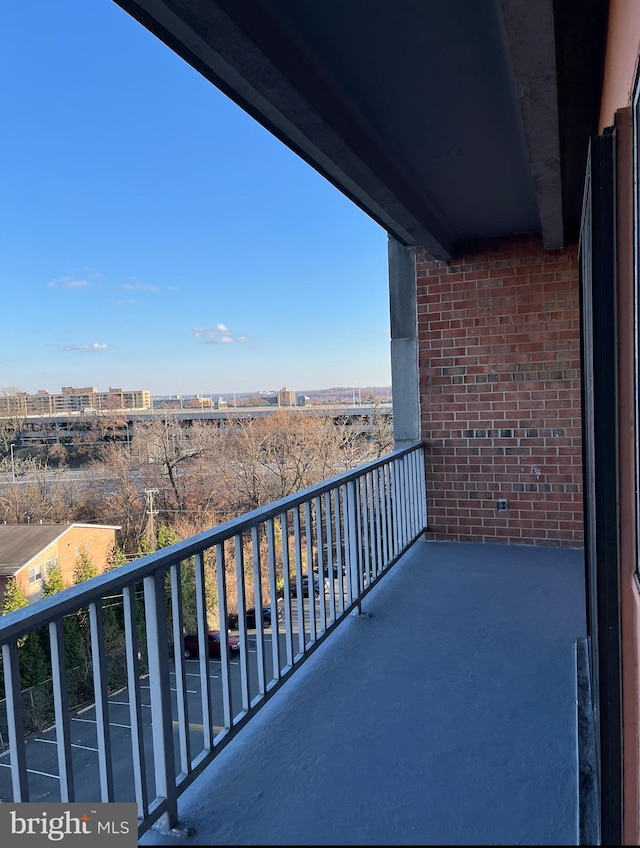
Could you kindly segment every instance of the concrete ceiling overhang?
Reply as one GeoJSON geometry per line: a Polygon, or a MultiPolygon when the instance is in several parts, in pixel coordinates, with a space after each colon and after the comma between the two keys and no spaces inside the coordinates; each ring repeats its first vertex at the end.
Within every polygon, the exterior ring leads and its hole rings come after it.
{"type": "Polygon", "coordinates": [[[461,242],[509,234],[541,232],[546,248],[559,247],[576,235],[588,138],[596,127],[608,0],[554,0],[223,0],[115,0],[121,6],[342,191],[403,244],[421,244],[437,259],[450,259],[461,242]]]}

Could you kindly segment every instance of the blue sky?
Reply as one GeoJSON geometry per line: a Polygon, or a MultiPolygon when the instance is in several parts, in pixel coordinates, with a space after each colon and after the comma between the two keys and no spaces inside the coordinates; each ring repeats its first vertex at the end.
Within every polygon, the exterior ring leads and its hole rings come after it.
{"type": "Polygon", "coordinates": [[[0,347],[0,388],[58,391],[64,385],[150,389],[154,394],[269,391],[284,385],[297,390],[390,384],[389,326],[385,231],[110,0],[22,0],[4,7],[0,76],[4,128],[0,140],[2,190],[0,208],[0,280],[5,294],[0,347]]]}

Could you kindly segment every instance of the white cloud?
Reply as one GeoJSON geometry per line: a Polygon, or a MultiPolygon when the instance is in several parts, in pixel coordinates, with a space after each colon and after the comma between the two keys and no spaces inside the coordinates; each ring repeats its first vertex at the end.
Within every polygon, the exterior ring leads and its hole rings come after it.
{"type": "Polygon", "coordinates": [[[48,282],[48,287],[56,289],[77,289],[84,288],[90,285],[89,281],[85,279],[76,279],[69,277],[65,277],[52,280],[48,282]]]}
{"type": "Polygon", "coordinates": [[[242,343],[247,341],[246,337],[236,335],[230,331],[227,326],[219,322],[215,327],[201,328],[196,328],[192,331],[196,337],[202,339],[207,344],[225,344],[242,343]]]}
{"type": "Polygon", "coordinates": [[[120,288],[126,291],[134,291],[132,290],[145,291],[156,292],[160,290],[159,286],[143,283],[135,279],[131,282],[127,283],[121,285],[120,288]]]}
{"type": "Polygon", "coordinates": [[[89,352],[109,349],[110,346],[107,344],[95,342],[88,344],[78,344],[68,345],[63,348],[64,350],[73,351],[89,352]]]}

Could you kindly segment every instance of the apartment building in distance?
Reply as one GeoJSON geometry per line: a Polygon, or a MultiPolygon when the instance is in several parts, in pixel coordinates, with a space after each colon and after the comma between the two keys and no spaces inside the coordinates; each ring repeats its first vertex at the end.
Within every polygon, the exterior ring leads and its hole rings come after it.
{"type": "Polygon", "coordinates": [[[127,390],[111,387],[106,391],[100,391],[94,387],[72,387],[62,387],[61,393],[53,394],[42,388],[35,393],[19,392],[13,395],[0,396],[0,417],[15,416],[43,415],[69,412],[137,410],[152,409],[151,392],[148,390],[127,390]]]}
{"type": "Polygon", "coordinates": [[[286,387],[282,387],[275,392],[276,393],[268,398],[268,402],[272,405],[292,407],[297,405],[297,396],[295,391],[286,387]]]}

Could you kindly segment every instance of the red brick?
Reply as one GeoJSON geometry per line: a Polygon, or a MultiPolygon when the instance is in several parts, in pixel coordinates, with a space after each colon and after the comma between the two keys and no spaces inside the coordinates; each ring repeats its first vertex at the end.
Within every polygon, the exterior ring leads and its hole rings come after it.
{"type": "Polygon", "coordinates": [[[433,261],[417,248],[418,326],[420,362],[429,363],[420,370],[423,438],[435,438],[427,458],[428,512],[435,539],[483,540],[552,545],[579,544],[583,537],[582,508],[578,269],[576,247],[544,252],[537,236],[493,239],[466,245],[452,263],[433,261]],[[501,492],[511,501],[508,514],[496,516],[495,500],[501,492]],[[486,437],[462,437],[463,430],[491,430],[486,437]],[[513,438],[499,438],[498,429],[513,429],[513,438]],[[563,491],[543,491],[542,484],[558,487],[563,491]],[[531,471],[531,466],[541,468],[539,481],[531,471]],[[538,435],[526,437],[526,429],[538,429],[538,435]],[[533,491],[515,491],[515,485],[530,487],[533,491]],[[552,435],[554,429],[564,429],[563,437],[552,435]],[[567,491],[566,486],[577,486],[578,492],[567,491]]]}

